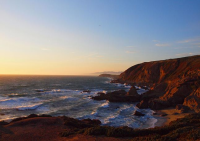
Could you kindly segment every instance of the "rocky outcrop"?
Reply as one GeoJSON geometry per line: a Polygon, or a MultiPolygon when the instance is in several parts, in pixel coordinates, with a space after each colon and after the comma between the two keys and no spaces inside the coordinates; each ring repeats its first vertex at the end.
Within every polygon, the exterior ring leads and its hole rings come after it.
{"type": "Polygon", "coordinates": [[[190,107],[190,109],[192,109],[196,111],[196,112],[200,112],[200,87],[195,91],[193,92],[188,96],[184,99],[184,101],[183,105],[190,107]]]}
{"type": "Polygon", "coordinates": [[[188,112],[189,109],[190,108],[181,104],[177,104],[176,106],[176,110],[180,111],[179,112],[179,113],[183,113],[188,112]]]}
{"type": "Polygon", "coordinates": [[[105,93],[107,94],[102,93],[98,93],[98,95],[93,97],[92,98],[92,99],[97,100],[107,100],[111,102],[138,102],[140,100],[140,96],[137,92],[135,88],[136,87],[132,87],[129,91],[129,92],[124,91],[126,90],[121,90],[105,93]]]}
{"type": "Polygon", "coordinates": [[[128,96],[139,96],[137,92],[135,87],[133,85],[128,92],[127,95],[128,96]]]}
{"type": "Polygon", "coordinates": [[[136,105],[141,108],[161,109],[169,107],[174,107],[178,104],[182,104],[189,107],[195,111],[199,111],[200,107],[200,96],[199,92],[200,82],[200,55],[196,55],[198,56],[187,57],[174,59],[142,63],[134,66],[128,69],[120,75],[118,82],[124,82],[131,83],[142,86],[143,85],[151,87],[149,91],[141,95],[139,104],[136,105]]]}

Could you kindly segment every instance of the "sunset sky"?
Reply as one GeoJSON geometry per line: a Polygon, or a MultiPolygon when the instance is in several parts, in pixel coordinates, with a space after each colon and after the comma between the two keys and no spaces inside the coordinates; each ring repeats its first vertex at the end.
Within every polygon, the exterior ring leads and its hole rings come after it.
{"type": "Polygon", "coordinates": [[[175,58],[192,55],[200,54],[200,0],[54,0],[0,0],[0,74],[34,74],[57,75],[89,75],[96,72],[111,71],[123,71],[135,64],[149,61],[175,58]]]}

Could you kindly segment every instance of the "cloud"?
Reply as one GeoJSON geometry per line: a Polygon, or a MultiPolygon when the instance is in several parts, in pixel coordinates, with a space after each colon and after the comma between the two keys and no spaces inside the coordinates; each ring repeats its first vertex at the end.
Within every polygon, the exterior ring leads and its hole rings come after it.
{"type": "Polygon", "coordinates": [[[170,44],[154,44],[157,46],[161,47],[170,46],[170,44]]]}
{"type": "Polygon", "coordinates": [[[135,51],[126,51],[126,53],[130,54],[137,53],[135,51]]]}
{"type": "Polygon", "coordinates": [[[198,55],[200,53],[193,53],[189,52],[191,53],[184,53],[176,54],[176,56],[182,57],[187,56],[198,55]]]}
{"type": "Polygon", "coordinates": [[[188,39],[176,42],[179,43],[187,43],[191,42],[200,41],[200,38],[195,38],[191,39],[188,39]]]}

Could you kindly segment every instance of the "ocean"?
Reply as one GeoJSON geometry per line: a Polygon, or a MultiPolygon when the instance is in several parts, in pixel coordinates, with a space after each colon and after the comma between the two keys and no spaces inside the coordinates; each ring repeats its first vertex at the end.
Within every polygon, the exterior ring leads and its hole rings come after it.
{"type": "MultiPolygon", "coordinates": [[[[138,109],[135,105],[138,103],[126,103],[110,102],[105,100],[101,101],[96,101],[90,98],[95,95],[99,92],[110,92],[116,90],[122,89],[128,91],[131,86],[123,84],[115,84],[109,83],[111,78],[107,78],[92,76],[14,76],[0,75],[0,120],[10,121],[15,118],[25,116],[32,114],[46,114],[54,116],[63,116],[63,115],[78,119],[84,119],[88,118],[93,119],[99,119],[102,123],[102,125],[116,126],[128,126],[134,128],[138,128],[142,129],[147,128],[154,127],[157,120],[153,115],[153,111],[149,109],[138,109]],[[145,116],[139,117],[134,115],[135,109],[145,114],[145,116]],[[90,93],[82,92],[85,90],[90,90],[90,93]]],[[[137,91],[140,94],[146,91],[141,89],[137,91]]]]}

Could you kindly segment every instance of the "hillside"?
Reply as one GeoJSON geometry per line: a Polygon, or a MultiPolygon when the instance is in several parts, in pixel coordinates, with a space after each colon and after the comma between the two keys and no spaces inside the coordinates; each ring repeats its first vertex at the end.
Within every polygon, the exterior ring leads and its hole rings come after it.
{"type": "Polygon", "coordinates": [[[147,62],[133,66],[128,69],[120,74],[118,81],[122,82],[131,83],[138,85],[147,85],[151,87],[151,90],[143,94],[140,101],[142,101],[138,105],[139,108],[143,108],[160,109],[166,108],[170,106],[175,106],[178,104],[182,104],[187,107],[198,112],[200,109],[200,54],[195,56],[173,59],[159,61],[147,62]]]}
{"type": "Polygon", "coordinates": [[[200,55],[196,55],[198,56],[187,57],[174,59],[164,60],[160,61],[146,62],[139,64],[133,66],[128,69],[122,73],[120,75],[120,79],[126,81],[128,81],[136,83],[146,83],[151,84],[164,82],[169,81],[179,80],[184,78],[190,78],[194,77],[195,78],[199,76],[200,62],[200,55]]]}

